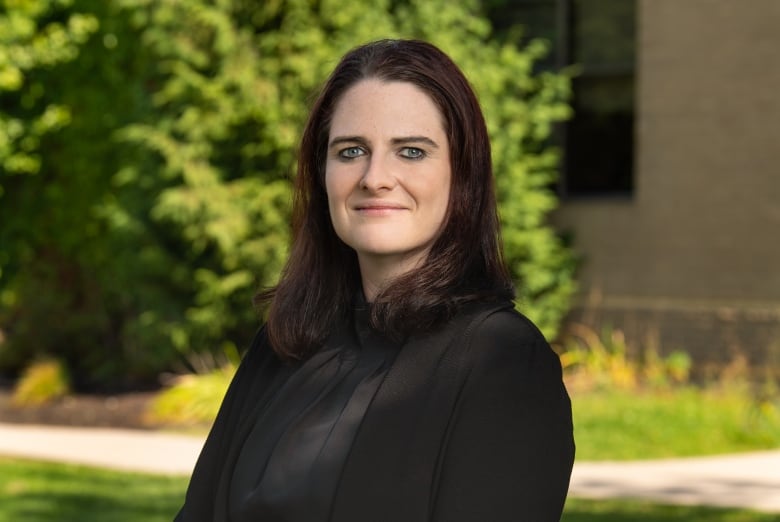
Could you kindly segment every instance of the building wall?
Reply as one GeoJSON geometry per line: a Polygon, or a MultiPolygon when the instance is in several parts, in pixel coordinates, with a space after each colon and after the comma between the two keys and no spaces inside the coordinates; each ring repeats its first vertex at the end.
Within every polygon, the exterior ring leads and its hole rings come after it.
{"type": "Polygon", "coordinates": [[[635,340],[658,334],[664,348],[684,348],[700,359],[722,362],[743,353],[754,362],[780,362],[780,53],[780,0],[639,0],[635,192],[630,199],[565,201],[553,219],[559,228],[573,231],[577,250],[582,254],[581,293],[573,318],[596,323],[606,321],[626,329],[635,340]]]}

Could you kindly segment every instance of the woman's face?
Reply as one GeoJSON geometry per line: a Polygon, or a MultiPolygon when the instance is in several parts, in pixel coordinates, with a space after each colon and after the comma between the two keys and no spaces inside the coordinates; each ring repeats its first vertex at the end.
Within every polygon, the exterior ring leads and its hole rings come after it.
{"type": "Polygon", "coordinates": [[[412,83],[364,79],[348,89],[336,105],[332,119],[328,143],[325,180],[331,218],[335,230],[340,239],[356,251],[362,270],[369,263],[389,266],[387,262],[404,270],[411,269],[424,259],[438,235],[447,211],[451,177],[450,152],[442,114],[431,98],[412,83]]]}

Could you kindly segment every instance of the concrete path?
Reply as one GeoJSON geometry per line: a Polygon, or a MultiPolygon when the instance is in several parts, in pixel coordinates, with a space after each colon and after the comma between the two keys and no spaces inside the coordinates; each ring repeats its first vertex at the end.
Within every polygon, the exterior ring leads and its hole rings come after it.
{"type": "Polygon", "coordinates": [[[123,429],[58,427],[10,424],[0,423],[0,455],[83,464],[127,471],[134,471],[159,474],[172,474],[189,475],[203,445],[203,438],[160,432],[123,429]]]}
{"type": "MultiPolygon", "coordinates": [[[[659,503],[737,507],[780,513],[780,450],[726,456],[633,462],[579,462],[575,464],[569,496],[592,498],[634,498],[651,500],[659,503]]],[[[0,424],[0,455],[77,463],[140,472],[187,475],[191,472],[204,438],[151,431],[0,424]]]]}
{"type": "Polygon", "coordinates": [[[575,463],[569,495],[588,498],[624,498],[645,499],[667,504],[704,505],[723,507],[739,507],[780,514],[780,450],[721,456],[647,461],[619,462],[592,462],[575,463]]]}

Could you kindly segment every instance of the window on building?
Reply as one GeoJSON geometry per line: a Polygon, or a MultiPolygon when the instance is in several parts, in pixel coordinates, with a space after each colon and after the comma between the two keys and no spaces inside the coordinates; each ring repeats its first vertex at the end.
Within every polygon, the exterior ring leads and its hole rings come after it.
{"type": "Polygon", "coordinates": [[[573,81],[573,97],[571,101],[576,115],[560,129],[557,138],[563,150],[559,190],[562,197],[629,195],[633,192],[636,46],[636,0],[485,0],[489,15],[499,35],[517,24],[523,25],[525,38],[544,38],[552,43],[552,51],[540,68],[560,68],[573,65],[578,72],[573,81]]]}

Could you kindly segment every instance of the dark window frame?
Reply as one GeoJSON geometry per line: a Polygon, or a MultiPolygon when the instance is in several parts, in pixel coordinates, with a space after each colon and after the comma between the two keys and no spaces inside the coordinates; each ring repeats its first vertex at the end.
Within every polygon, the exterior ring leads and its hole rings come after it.
{"type": "MultiPolygon", "coordinates": [[[[578,53],[575,47],[579,35],[577,8],[586,6],[595,9],[604,8],[605,4],[599,0],[507,0],[502,4],[505,9],[500,17],[505,28],[518,23],[523,25],[523,8],[537,16],[549,9],[554,10],[551,17],[544,16],[554,27],[536,28],[525,25],[529,38],[544,37],[540,32],[553,30],[556,39],[552,42],[553,54],[539,67],[559,70],[575,66],[579,73],[573,78],[571,103],[575,113],[572,119],[557,125],[553,141],[561,149],[560,174],[556,190],[561,199],[632,198],[635,192],[636,122],[636,78],[637,0],[619,0],[633,3],[628,9],[634,15],[630,60],[619,63],[576,63],[578,53]],[[583,96],[589,87],[592,93],[604,88],[618,89],[629,101],[623,111],[599,111],[586,103],[581,105],[583,96]]],[[[614,34],[616,38],[624,35],[614,34]]]]}

